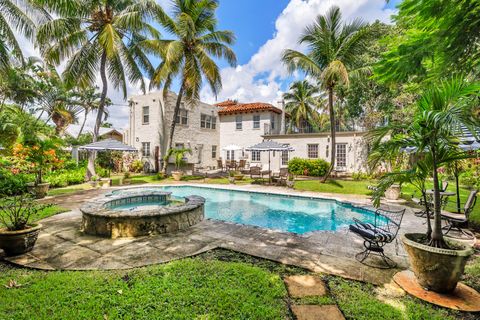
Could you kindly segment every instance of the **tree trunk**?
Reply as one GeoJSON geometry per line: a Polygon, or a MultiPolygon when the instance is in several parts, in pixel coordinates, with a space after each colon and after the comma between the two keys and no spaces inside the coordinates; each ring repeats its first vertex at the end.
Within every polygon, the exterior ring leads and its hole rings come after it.
{"type": "Polygon", "coordinates": [[[433,170],[433,177],[434,199],[434,222],[431,239],[429,245],[434,247],[443,248],[447,247],[443,237],[442,231],[441,220],[441,203],[439,186],[439,182],[437,168],[436,158],[436,154],[435,147],[431,149],[432,154],[433,170]]]}
{"type": "MultiPolygon", "coordinates": [[[[182,99],[184,90],[184,86],[182,82],[182,84],[177,99],[174,111],[173,117],[170,128],[167,145],[166,154],[169,154],[169,150],[173,149],[172,148],[176,124],[176,119],[179,114],[182,99]]],[[[162,173],[165,175],[167,174],[168,160],[169,159],[163,159],[162,173]]]]}
{"type": "Polygon", "coordinates": [[[88,113],[87,109],[85,109],[85,112],[83,122],[80,129],[78,134],[77,136],[77,140],[78,140],[83,132],[85,124],[87,119],[88,113]]]}
{"type": "MultiPolygon", "coordinates": [[[[106,101],[108,89],[108,83],[106,73],[106,62],[107,58],[105,50],[101,57],[100,72],[102,83],[102,93],[100,98],[96,120],[93,133],[93,142],[98,141],[99,130],[101,125],[104,114],[105,103],[106,101]]],[[[87,175],[88,181],[92,176],[96,175],[95,168],[95,164],[96,152],[91,151],[88,158],[87,175]]]]}
{"type": "Polygon", "coordinates": [[[331,136],[330,153],[331,151],[330,158],[330,166],[327,172],[320,182],[325,183],[328,178],[333,170],[335,165],[336,148],[335,129],[335,118],[333,102],[333,87],[329,87],[328,90],[328,98],[329,108],[330,118],[331,132],[331,136]]]}
{"type": "Polygon", "coordinates": [[[431,238],[432,230],[430,216],[431,214],[428,202],[427,201],[427,196],[425,190],[423,190],[422,193],[423,200],[425,205],[425,208],[427,216],[427,231],[426,236],[427,234],[427,239],[430,240],[431,238]]]}

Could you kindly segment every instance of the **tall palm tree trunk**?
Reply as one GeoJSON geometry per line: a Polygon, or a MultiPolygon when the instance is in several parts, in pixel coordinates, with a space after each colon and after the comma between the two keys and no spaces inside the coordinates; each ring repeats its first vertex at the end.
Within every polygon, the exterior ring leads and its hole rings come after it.
{"type": "MultiPolygon", "coordinates": [[[[98,141],[99,132],[102,121],[104,114],[104,109],[106,101],[108,89],[108,83],[106,73],[106,62],[107,56],[105,50],[101,57],[100,72],[102,83],[102,92],[99,103],[98,111],[94,128],[93,135],[93,142],[98,141]]],[[[96,152],[93,151],[89,153],[87,171],[87,179],[89,180],[92,176],[96,175],[95,168],[95,164],[96,152]]]]}
{"type": "Polygon", "coordinates": [[[87,119],[88,113],[87,109],[85,109],[84,118],[80,129],[77,136],[77,140],[78,140],[83,132],[85,124],[87,119]]]}
{"type": "Polygon", "coordinates": [[[331,133],[331,143],[330,166],[327,172],[320,182],[324,183],[327,180],[333,170],[335,165],[335,161],[336,151],[335,149],[336,145],[336,141],[335,118],[334,110],[333,95],[333,87],[329,85],[328,90],[328,99],[330,119],[331,133]]]}
{"type": "MultiPolygon", "coordinates": [[[[166,153],[167,155],[172,148],[176,124],[176,120],[179,114],[182,99],[184,91],[184,85],[183,83],[178,94],[176,103],[170,128],[167,145],[166,153]]],[[[162,172],[165,176],[167,172],[168,163],[168,159],[164,159],[162,168],[162,172]]]]}
{"type": "Polygon", "coordinates": [[[432,148],[433,176],[434,200],[434,223],[430,242],[430,246],[441,248],[445,248],[446,246],[443,236],[442,232],[441,219],[441,203],[439,187],[439,181],[437,169],[436,156],[435,150],[436,149],[432,148]]]}

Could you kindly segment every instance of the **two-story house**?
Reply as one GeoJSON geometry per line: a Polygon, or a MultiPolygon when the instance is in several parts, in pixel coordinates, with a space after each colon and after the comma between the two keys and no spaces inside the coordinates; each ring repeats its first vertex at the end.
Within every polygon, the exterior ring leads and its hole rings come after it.
{"type": "MultiPolygon", "coordinates": [[[[163,157],[166,153],[167,142],[177,97],[175,93],[169,92],[165,100],[161,91],[142,95],[132,96],[129,101],[130,108],[129,127],[125,134],[125,143],[138,148],[141,160],[149,166],[151,171],[157,171],[161,165],[163,157]]],[[[187,155],[187,167],[199,166],[214,167],[219,156],[220,145],[219,136],[219,128],[217,107],[198,101],[191,103],[182,102],[181,108],[176,121],[176,126],[172,146],[191,149],[191,153],[187,155]]]]}

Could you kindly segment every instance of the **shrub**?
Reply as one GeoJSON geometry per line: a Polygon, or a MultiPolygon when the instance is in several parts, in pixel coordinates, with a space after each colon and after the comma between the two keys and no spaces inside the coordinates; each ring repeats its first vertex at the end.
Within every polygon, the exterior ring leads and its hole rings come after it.
{"type": "Polygon", "coordinates": [[[328,170],[329,166],[329,163],[322,159],[310,159],[294,158],[288,162],[288,167],[289,173],[296,175],[304,175],[318,177],[324,176],[328,170]]]}
{"type": "Polygon", "coordinates": [[[133,172],[138,173],[142,172],[143,168],[143,164],[141,160],[134,160],[131,164],[129,169],[133,172]]]}
{"type": "Polygon", "coordinates": [[[468,188],[480,187],[480,175],[474,170],[467,170],[460,175],[460,184],[468,188]]]}
{"type": "Polygon", "coordinates": [[[86,169],[81,167],[82,168],[78,168],[71,170],[59,170],[52,173],[46,176],[45,180],[51,184],[49,185],[53,188],[65,187],[71,185],[84,183],[85,179],[86,169]]]}
{"type": "Polygon", "coordinates": [[[27,192],[27,183],[34,181],[34,176],[31,174],[20,173],[16,174],[12,173],[9,169],[0,168],[0,194],[9,196],[21,194],[27,192]]]}
{"type": "Polygon", "coordinates": [[[369,179],[370,177],[367,173],[361,172],[356,172],[352,174],[352,179],[356,181],[365,180],[369,179]]]}

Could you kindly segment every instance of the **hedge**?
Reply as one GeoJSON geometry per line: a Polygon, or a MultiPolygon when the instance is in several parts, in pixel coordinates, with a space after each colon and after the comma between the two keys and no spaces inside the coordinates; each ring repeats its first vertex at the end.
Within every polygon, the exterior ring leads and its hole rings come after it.
{"type": "Polygon", "coordinates": [[[290,174],[297,175],[302,175],[318,177],[324,176],[327,172],[330,165],[328,162],[322,159],[310,159],[294,158],[288,162],[288,170],[290,174]]]}

